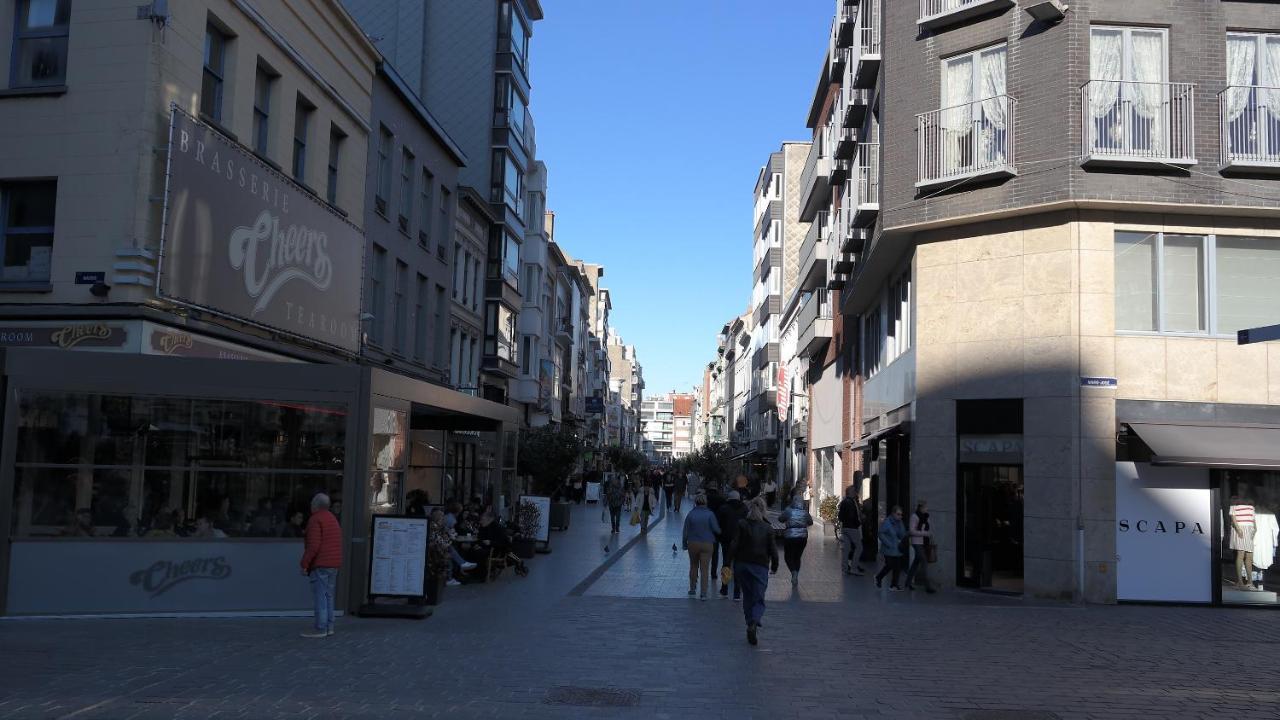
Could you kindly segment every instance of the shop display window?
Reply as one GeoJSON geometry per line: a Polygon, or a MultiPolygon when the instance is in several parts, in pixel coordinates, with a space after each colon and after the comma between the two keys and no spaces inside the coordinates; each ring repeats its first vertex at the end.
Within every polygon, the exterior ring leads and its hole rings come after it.
{"type": "Polygon", "coordinates": [[[11,531],[12,537],[118,537],[145,538],[300,537],[313,494],[327,491],[340,514],[346,426],[346,408],[336,404],[23,391],[18,394],[14,498],[11,531]]]}
{"type": "Polygon", "coordinates": [[[1219,566],[1221,570],[1222,600],[1223,604],[1280,604],[1280,565],[1277,561],[1277,547],[1280,543],[1280,471],[1223,470],[1219,477],[1222,538],[1219,566]]]}

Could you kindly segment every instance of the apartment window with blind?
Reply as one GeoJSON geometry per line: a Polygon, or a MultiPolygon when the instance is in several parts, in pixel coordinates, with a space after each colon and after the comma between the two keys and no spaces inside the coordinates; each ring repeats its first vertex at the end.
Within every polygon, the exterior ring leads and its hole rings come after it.
{"type": "Polygon", "coordinates": [[[1275,324],[1275,309],[1280,307],[1280,238],[1227,235],[1200,235],[1120,231],[1115,237],[1115,263],[1116,331],[1124,333],[1152,333],[1231,336],[1240,330],[1275,324]]]}
{"type": "MultiPolygon", "coordinates": [[[[443,246],[444,238],[448,238],[450,225],[450,211],[452,204],[452,193],[447,189],[441,186],[438,210],[438,219],[439,223],[438,234],[443,246]]],[[[428,212],[424,204],[423,217],[424,215],[424,225],[427,221],[428,212]]],[[[429,200],[429,198],[424,198],[424,200],[429,200]]]]}
{"type": "Polygon", "coordinates": [[[413,360],[419,364],[425,364],[429,328],[428,303],[429,283],[428,278],[421,274],[416,275],[416,290],[414,312],[414,339],[413,360]]]}
{"type": "Polygon", "coordinates": [[[295,180],[301,184],[306,185],[307,152],[311,118],[316,107],[300,95],[296,99],[293,148],[292,174],[295,180]]]}
{"type": "Polygon", "coordinates": [[[401,231],[408,235],[413,206],[414,194],[413,179],[415,168],[415,155],[407,148],[402,148],[401,192],[400,205],[398,209],[398,225],[401,231]]]}
{"type": "Polygon", "coordinates": [[[327,169],[326,198],[331,205],[337,206],[337,198],[341,157],[341,150],[346,136],[336,125],[331,127],[327,169]]]}
{"type": "Polygon", "coordinates": [[[463,278],[464,256],[461,244],[455,242],[454,247],[454,254],[452,298],[455,300],[459,300],[463,287],[463,278]]]}
{"type": "Polygon", "coordinates": [[[377,183],[375,197],[375,210],[386,218],[388,211],[388,204],[392,179],[391,154],[394,141],[394,136],[385,126],[379,125],[377,183]]]}
{"type": "Polygon", "coordinates": [[[384,306],[386,250],[376,245],[372,245],[369,278],[369,286],[368,311],[373,316],[369,323],[369,339],[372,344],[381,345],[383,339],[384,315],[383,310],[384,306]]]}
{"type": "Polygon", "coordinates": [[[221,122],[224,92],[224,78],[227,49],[231,38],[213,23],[207,23],[204,47],[201,94],[199,107],[200,113],[215,121],[221,122]]]}
{"type": "Polygon", "coordinates": [[[437,283],[435,291],[435,323],[433,361],[433,365],[438,368],[443,368],[447,361],[444,354],[446,349],[443,341],[445,328],[447,327],[449,310],[446,301],[446,289],[437,283]]]}
{"type": "MultiPolygon", "coordinates": [[[[432,198],[432,193],[434,185],[434,176],[424,167],[421,174],[420,201],[420,218],[418,232],[418,241],[420,246],[425,249],[430,249],[432,198]]],[[[439,235],[443,242],[444,235],[439,235]]]]}
{"type": "Polygon", "coordinates": [[[407,297],[408,267],[406,263],[397,260],[395,264],[395,273],[392,306],[392,316],[394,325],[392,351],[402,355],[405,350],[407,326],[407,297]]]}
{"type": "Polygon", "coordinates": [[[253,149],[262,157],[268,157],[271,102],[276,77],[267,69],[263,65],[259,64],[256,70],[252,136],[253,149]]]}

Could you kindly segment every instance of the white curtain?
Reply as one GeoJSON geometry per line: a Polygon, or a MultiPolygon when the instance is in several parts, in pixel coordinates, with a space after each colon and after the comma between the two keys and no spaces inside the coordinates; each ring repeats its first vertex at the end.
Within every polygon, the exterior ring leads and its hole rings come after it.
{"type": "Polygon", "coordinates": [[[1280,120],[1280,38],[1267,38],[1265,46],[1266,61],[1265,77],[1261,78],[1261,83],[1272,89],[1264,92],[1263,102],[1269,110],[1273,120],[1280,120]]]}
{"type": "Polygon", "coordinates": [[[980,62],[982,109],[986,121],[982,130],[982,159],[995,164],[1004,161],[1007,143],[995,143],[994,132],[1005,130],[1008,123],[1006,89],[1006,50],[1002,47],[982,54],[980,62]]]}
{"type": "Polygon", "coordinates": [[[1165,126],[1169,121],[1166,105],[1166,88],[1164,84],[1164,46],[1162,34],[1149,32],[1133,32],[1131,36],[1131,70],[1133,107],[1139,116],[1149,121],[1149,146],[1147,150],[1153,153],[1163,153],[1165,149],[1165,126]]]}
{"type": "Polygon", "coordinates": [[[974,91],[973,68],[975,60],[972,55],[947,62],[944,67],[943,104],[940,121],[943,129],[940,164],[944,173],[956,170],[965,162],[965,149],[970,143],[969,135],[972,129],[974,91]]]}
{"type": "Polygon", "coordinates": [[[1090,37],[1091,81],[1105,81],[1090,83],[1089,103],[1092,117],[1101,118],[1111,113],[1119,94],[1120,88],[1123,40],[1120,31],[1101,30],[1092,32],[1090,37]]]}
{"type": "Polygon", "coordinates": [[[1227,83],[1230,88],[1227,93],[1227,121],[1234,121],[1242,114],[1248,102],[1250,91],[1247,86],[1252,85],[1257,52],[1256,38],[1245,36],[1228,36],[1227,49],[1227,83]]]}

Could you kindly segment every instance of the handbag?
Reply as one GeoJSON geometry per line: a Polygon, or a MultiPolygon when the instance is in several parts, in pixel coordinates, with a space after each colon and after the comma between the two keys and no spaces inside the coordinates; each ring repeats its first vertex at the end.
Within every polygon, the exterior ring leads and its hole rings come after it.
{"type": "Polygon", "coordinates": [[[630,525],[640,525],[640,516],[639,511],[633,509],[629,522],[630,525]]]}
{"type": "Polygon", "coordinates": [[[733,569],[728,566],[722,566],[720,572],[721,585],[728,585],[733,581],[734,575],[733,569]]]}
{"type": "Polygon", "coordinates": [[[932,544],[924,545],[926,563],[934,563],[938,562],[938,558],[937,547],[932,544]]]}

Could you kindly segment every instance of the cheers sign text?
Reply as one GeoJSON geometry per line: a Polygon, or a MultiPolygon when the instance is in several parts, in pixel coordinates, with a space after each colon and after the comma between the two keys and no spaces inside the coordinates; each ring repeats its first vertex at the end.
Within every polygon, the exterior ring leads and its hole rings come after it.
{"type": "Polygon", "coordinates": [[[131,585],[139,586],[153,598],[158,597],[177,585],[190,580],[223,580],[231,575],[232,569],[224,556],[196,559],[179,562],[164,560],[157,561],[148,567],[131,573],[130,580],[131,585]]]}
{"type": "Polygon", "coordinates": [[[268,210],[263,210],[251,227],[237,227],[232,233],[229,245],[229,259],[234,269],[243,270],[245,290],[256,302],[253,311],[255,315],[263,311],[283,285],[294,279],[305,281],[321,291],[327,290],[331,284],[333,270],[331,261],[326,251],[329,237],[324,233],[294,224],[282,229],[278,218],[268,210]]]}

